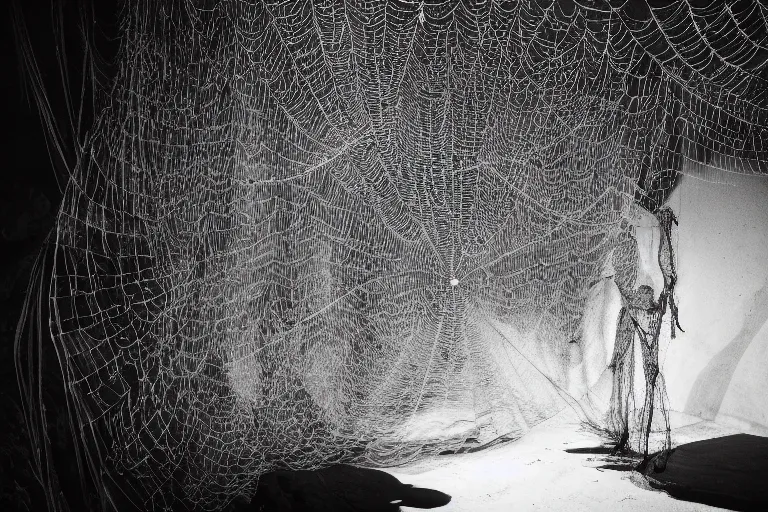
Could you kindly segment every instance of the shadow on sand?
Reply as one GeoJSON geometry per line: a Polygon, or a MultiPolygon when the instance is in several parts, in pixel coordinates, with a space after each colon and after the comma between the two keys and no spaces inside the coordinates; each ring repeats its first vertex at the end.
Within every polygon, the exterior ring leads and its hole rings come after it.
{"type": "Polygon", "coordinates": [[[644,462],[638,457],[634,462],[631,457],[610,457],[611,448],[601,447],[565,450],[575,454],[596,454],[609,455],[604,460],[609,463],[597,468],[624,471],[637,471],[642,473],[652,487],[666,492],[674,498],[739,511],[768,512],[768,438],[746,434],[737,434],[680,445],[668,453],[665,467],[661,471],[655,461],[661,454],[656,454],[644,462]]]}
{"type": "Polygon", "coordinates": [[[341,464],[314,471],[278,471],[266,474],[261,477],[256,495],[247,507],[238,507],[238,511],[289,512],[396,512],[403,506],[427,509],[441,507],[450,502],[450,496],[437,490],[418,488],[402,483],[395,477],[383,471],[361,468],[341,464]]]}

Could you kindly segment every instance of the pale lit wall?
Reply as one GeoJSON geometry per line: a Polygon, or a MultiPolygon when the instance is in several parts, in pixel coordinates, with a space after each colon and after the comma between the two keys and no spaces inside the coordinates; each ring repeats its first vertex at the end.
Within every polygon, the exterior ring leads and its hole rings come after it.
{"type": "MultiPolygon", "coordinates": [[[[707,181],[692,176],[701,175],[701,170],[689,169],[668,202],[680,221],[673,234],[679,280],[676,290],[680,323],[685,331],[670,339],[669,312],[660,337],[660,361],[672,410],[730,424],[745,431],[768,434],[768,179],[754,176],[707,172],[707,181]]],[[[569,376],[569,391],[577,398],[588,386],[601,403],[610,396],[610,372],[603,372],[612,352],[617,314],[620,307],[618,292],[610,279],[604,279],[594,287],[587,305],[580,349],[584,356],[572,369],[569,376]]],[[[654,216],[646,213],[635,220],[640,260],[637,284],[650,284],[658,295],[664,283],[657,262],[659,237],[658,224],[654,216]]],[[[640,373],[635,385],[643,387],[643,379],[640,373]]]]}
{"type": "Polygon", "coordinates": [[[681,323],[686,332],[671,340],[663,369],[666,378],[671,408],[704,418],[737,423],[747,429],[753,424],[768,426],[768,179],[721,172],[721,178],[728,184],[715,184],[686,176],[667,202],[677,214],[680,224],[677,229],[678,295],[681,323]]]}

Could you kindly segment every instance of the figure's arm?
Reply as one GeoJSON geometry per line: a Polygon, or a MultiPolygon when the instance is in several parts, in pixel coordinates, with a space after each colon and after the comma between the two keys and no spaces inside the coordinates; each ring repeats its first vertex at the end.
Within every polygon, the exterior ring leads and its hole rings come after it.
{"type": "Polygon", "coordinates": [[[668,304],[672,315],[671,330],[671,337],[675,338],[675,327],[684,332],[679,323],[677,306],[674,300],[674,290],[677,278],[671,236],[672,226],[679,224],[671,208],[667,207],[663,207],[656,214],[658,220],[661,233],[658,256],[659,265],[664,278],[664,287],[659,297],[658,303],[659,311],[662,317],[668,304]]]}
{"type": "Polygon", "coordinates": [[[622,307],[619,314],[613,352],[611,360],[608,366],[611,369],[615,369],[625,350],[626,340],[625,324],[626,308],[622,307]]]}
{"type": "Polygon", "coordinates": [[[667,207],[662,207],[656,214],[661,232],[658,256],[658,263],[664,278],[664,291],[668,291],[668,289],[673,288],[676,281],[676,272],[671,237],[672,225],[677,224],[677,220],[671,208],[667,207]]]}

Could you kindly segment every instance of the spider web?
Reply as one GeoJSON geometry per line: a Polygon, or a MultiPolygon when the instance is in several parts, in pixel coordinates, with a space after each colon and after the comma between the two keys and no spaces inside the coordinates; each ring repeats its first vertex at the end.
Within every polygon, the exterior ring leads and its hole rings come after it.
{"type": "Polygon", "coordinates": [[[696,5],[682,1],[652,8],[643,2],[541,2],[141,1],[124,8],[118,72],[67,186],[58,221],[52,293],[52,327],[80,424],[105,445],[99,455],[134,477],[141,498],[159,507],[180,499],[199,508],[216,509],[238,495],[252,492],[257,476],[276,468],[312,468],[339,461],[387,466],[461,447],[468,439],[481,444],[516,437],[573,402],[563,391],[569,362],[568,342],[577,337],[586,294],[609,258],[621,288],[634,286],[637,250],[631,221],[638,203],[658,208],[685,159],[742,172],[766,171],[766,9],[757,3],[696,5]]]}

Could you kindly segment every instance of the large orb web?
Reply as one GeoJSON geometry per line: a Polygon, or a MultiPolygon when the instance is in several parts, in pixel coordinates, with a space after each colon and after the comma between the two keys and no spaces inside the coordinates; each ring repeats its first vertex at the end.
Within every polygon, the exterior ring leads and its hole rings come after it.
{"type": "Polygon", "coordinates": [[[471,437],[480,444],[520,434],[570,403],[563,394],[570,350],[590,285],[611,257],[620,286],[633,286],[636,253],[631,218],[640,200],[671,186],[684,158],[747,172],[765,172],[765,9],[747,1],[734,8],[676,3],[651,8],[644,2],[516,2],[191,1],[140,1],[125,9],[117,75],[66,190],[57,224],[52,323],[81,422],[109,435],[107,456],[119,470],[131,473],[145,498],[158,504],[178,497],[211,510],[253,486],[256,476],[277,467],[310,468],[341,460],[373,464],[393,464],[457,447],[471,437]]]}

